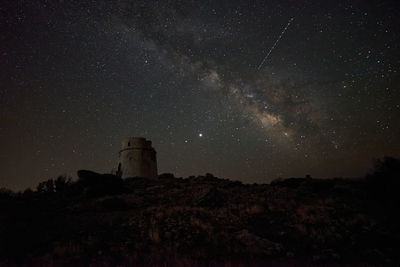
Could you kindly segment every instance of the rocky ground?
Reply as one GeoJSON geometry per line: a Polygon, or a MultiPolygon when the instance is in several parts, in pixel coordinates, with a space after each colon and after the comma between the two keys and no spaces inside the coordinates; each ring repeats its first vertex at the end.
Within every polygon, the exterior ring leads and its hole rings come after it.
{"type": "Polygon", "coordinates": [[[400,264],[398,197],[393,195],[394,186],[378,186],[383,182],[393,184],[393,180],[379,178],[379,173],[362,179],[329,179],[295,178],[277,181],[270,184],[247,184],[216,178],[211,175],[181,179],[169,174],[161,175],[158,180],[135,178],[124,180],[112,175],[102,175],[86,171],[79,171],[79,181],[71,182],[61,177],[54,181],[50,180],[39,185],[36,191],[27,190],[23,193],[13,193],[3,189],[0,194],[0,265],[70,265],[85,266],[89,264],[103,266],[120,264],[129,266],[138,265],[157,266],[244,265],[242,266],[273,264],[279,265],[334,264],[400,264]]]}

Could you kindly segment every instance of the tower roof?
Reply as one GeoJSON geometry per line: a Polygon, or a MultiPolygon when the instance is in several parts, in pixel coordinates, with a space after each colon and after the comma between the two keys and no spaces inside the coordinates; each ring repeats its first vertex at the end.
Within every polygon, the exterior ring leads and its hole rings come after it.
{"type": "Polygon", "coordinates": [[[153,149],[152,147],[152,143],[150,140],[146,140],[146,138],[142,137],[130,137],[126,138],[122,141],[121,150],[132,149],[153,149]]]}

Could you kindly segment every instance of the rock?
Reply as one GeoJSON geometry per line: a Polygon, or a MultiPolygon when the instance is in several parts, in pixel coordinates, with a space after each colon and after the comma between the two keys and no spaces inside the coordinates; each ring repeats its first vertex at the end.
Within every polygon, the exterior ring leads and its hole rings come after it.
{"type": "Polygon", "coordinates": [[[214,188],[210,188],[205,190],[198,195],[197,198],[196,202],[198,206],[202,207],[211,208],[219,208],[223,206],[225,204],[226,200],[223,192],[214,188]]]}
{"type": "Polygon", "coordinates": [[[290,251],[289,250],[286,254],[286,257],[289,258],[293,258],[294,257],[294,253],[290,251]]]}
{"type": "Polygon", "coordinates": [[[257,255],[263,255],[267,256],[276,255],[282,251],[282,247],[280,244],[272,242],[269,240],[260,237],[251,233],[246,229],[245,229],[236,233],[236,239],[243,245],[244,245],[246,252],[257,255]]]}

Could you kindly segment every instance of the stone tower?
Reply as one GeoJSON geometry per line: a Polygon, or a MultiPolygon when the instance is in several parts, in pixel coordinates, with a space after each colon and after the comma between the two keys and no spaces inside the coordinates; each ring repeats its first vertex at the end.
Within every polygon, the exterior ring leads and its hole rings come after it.
{"type": "Polygon", "coordinates": [[[121,149],[119,153],[119,162],[117,174],[123,178],[136,177],[141,177],[148,178],[152,179],[157,178],[157,169],[156,152],[152,146],[152,142],[141,137],[131,137],[123,140],[121,149]]]}

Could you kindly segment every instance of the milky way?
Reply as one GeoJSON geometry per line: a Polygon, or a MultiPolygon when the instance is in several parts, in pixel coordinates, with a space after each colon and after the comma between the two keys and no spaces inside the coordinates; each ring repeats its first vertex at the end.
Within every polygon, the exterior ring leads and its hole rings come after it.
{"type": "Polygon", "coordinates": [[[152,140],[157,151],[160,172],[172,172],[179,176],[197,175],[210,172],[218,176],[250,182],[268,182],[278,177],[302,176],[309,174],[315,177],[360,176],[366,172],[373,159],[384,155],[399,156],[400,116],[399,63],[399,1],[368,3],[364,1],[325,1],[321,4],[296,1],[62,1],[39,1],[6,1],[2,6],[0,52],[2,63],[0,99],[0,166],[3,171],[0,184],[17,190],[36,185],[39,181],[61,175],[73,175],[79,168],[109,173],[116,165],[121,140],[127,136],[143,136],[152,140]],[[271,48],[260,64],[266,48],[271,48]]]}
{"type": "MultiPolygon", "coordinates": [[[[267,72],[253,77],[243,77],[240,72],[234,73],[235,66],[224,64],[224,62],[216,62],[213,58],[213,54],[208,53],[193,57],[192,52],[201,51],[202,47],[207,46],[208,34],[206,30],[203,35],[194,32],[198,29],[186,28],[186,18],[178,16],[178,11],[173,8],[176,6],[159,6],[155,9],[152,3],[142,4],[135,3],[129,10],[133,13],[128,13],[127,24],[129,29],[133,29],[133,34],[140,34],[147,37],[146,40],[150,42],[149,47],[157,48],[155,52],[168,58],[166,65],[178,65],[182,66],[186,75],[197,76],[199,81],[203,82],[206,88],[218,91],[225,97],[233,101],[241,112],[248,113],[253,120],[268,131],[278,130],[283,136],[292,136],[295,127],[294,122],[287,122],[283,115],[288,109],[293,109],[294,115],[289,117],[299,117],[299,119],[308,120],[308,114],[302,113],[301,109],[309,109],[303,106],[310,103],[306,100],[292,100],[291,90],[301,92],[300,88],[293,88],[273,78],[266,78],[267,72]],[[174,14],[174,22],[168,25],[167,29],[160,28],[159,20],[168,21],[169,15],[162,11],[167,9],[174,14]],[[147,16],[159,19],[149,21],[142,19],[138,5],[147,11],[147,16]],[[142,28],[146,28],[146,32],[139,32],[142,28]],[[181,46],[189,48],[181,50],[181,46]],[[140,25],[145,20],[146,25],[140,25]]],[[[291,19],[280,36],[280,38],[292,21],[291,19]]],[[[221,38],[220,45],[224,46],[225,39],[221,38]]],[[[219,29],[217,25],[209,25],[208,27],[219,29]]],[[[213,33],[213,39],[220,36],[213,33]]]]}

